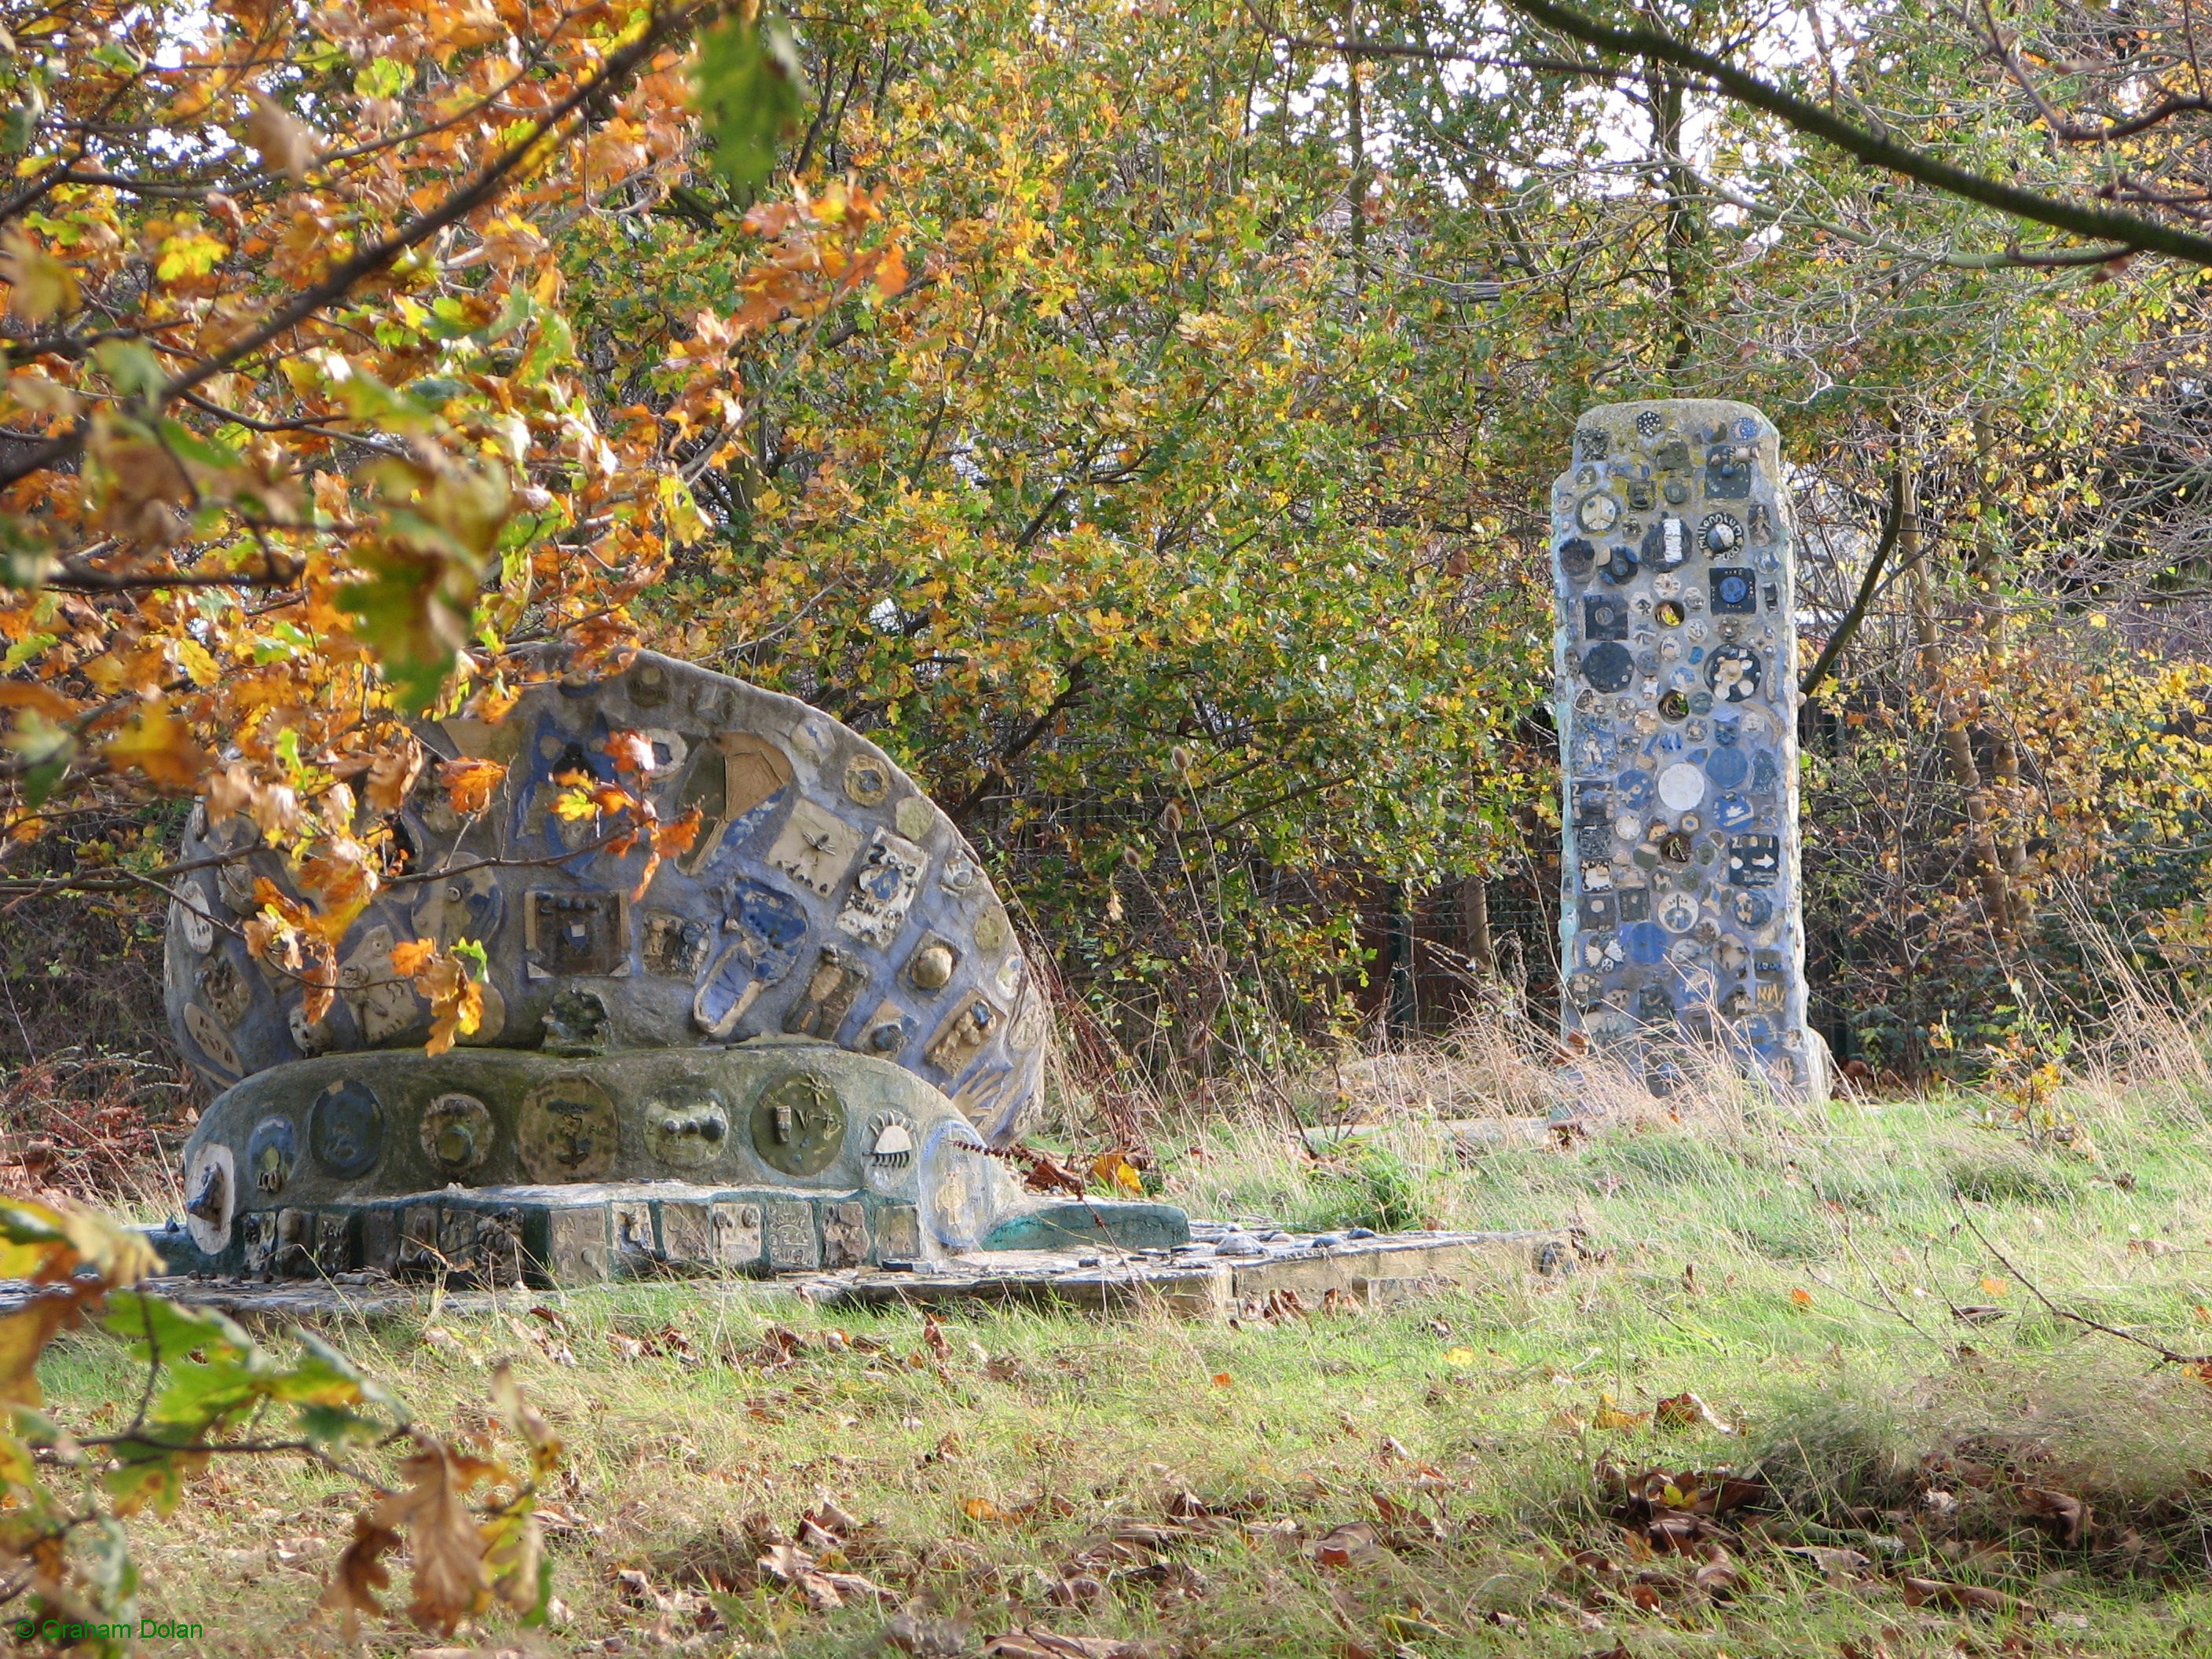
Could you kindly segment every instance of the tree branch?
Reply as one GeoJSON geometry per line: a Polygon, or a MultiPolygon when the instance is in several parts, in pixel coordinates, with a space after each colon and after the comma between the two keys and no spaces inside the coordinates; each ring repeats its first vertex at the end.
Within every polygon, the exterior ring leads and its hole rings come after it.
{"type": "Polygon", "coordinates": [[[1858,630],[1878,589],[1886,562],[1895,547],[1905,518],[1905,459],[1900,457],[1892,479],[1889,506],[1878,540],[1851,605],[1828,638],[1820,653],[1798,687],[1801,698],[1808,698],[1831,672],[1840,655],[1858,630]]]}
{"type": "MultiPolygon", "coordinates": [[[[2131,213],[2072,203],[1954,165],[1881,131],[1872,131],[1662,31],[1647,27],[1620,28],[1553,0],[1504,0],[1510,9],[1603,52],[1662,61],[1699,76],[1737,101],[1776,117],[1797,131],[1831,144],[1869,167],[1901,174],[1939,191],[2085,239],[2120,243],[2124,251],[2153,252],[2199,265],[2212,266],[2212,236],[2198,234],[2131,213]]],[[[1364,56],[1436,60],[1463,60],[1467,54],[1410,44],[1376,40],[1351,43],[1364,56]]],[[[1568,70],[1618,78],[1622,71],[1606,67],[1587,71],[1564,65],[1568,70]]]]}

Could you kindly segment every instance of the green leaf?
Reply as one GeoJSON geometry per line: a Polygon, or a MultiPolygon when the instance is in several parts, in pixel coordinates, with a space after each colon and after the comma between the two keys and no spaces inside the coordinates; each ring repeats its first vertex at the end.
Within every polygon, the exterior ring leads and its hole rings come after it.
{"type": "Polygon", "coordinates": [[[298,1423],[301,1437],[312,1444],[331,1448],[374,1440],[382,1434],[388,1426],[341,1407],[310,1404],[299,1408],[298,1423]]]}
{"type": "Polygon", "coordinates": [[[125,397],[149,397],[167,383],[167,376],[158,357],[149,347],[136,340],[110,339],[94,347],[92,355],[95,364],[125,397]]]}
{"type": "Polygon", "coordinates": [[[749,24],[733,18],[709,31],[702,41],[695,70],[695,100],[712,145],[708,160],[714,173],[736,193],[748,196],[766,182],[773,171],[778,142],[797,125],[805,94],[805,78],[789,30],[779,22],[749,24]]]}
{"type": "Polygon", "coordinates": [[[347,1407],[360,1401],[365,1395],[364,1380],[351,1361],[308,1333],[299,1333],[304,1357],[289,1370],[272,1378],[268,1391],[273,1400],[305,1406],[347,1407]]]}
{"type": "Polygon", "coordinates": [[[244,1360],[256,1351],[256,1345],[244,1329],[223,1314],[212,1310],[186,1308],[161,1297],[136,1291],[112,1292],[100,1322],[108,1332],[127,1339],[132,1358],[174,1364],[196,1352],[207,1362],[221,1358],[244,1360]]]}
{"type": "MultiPolygon", "coordinates": [[[[143,1437],[126,1437],[104,1449],[112,1462],[100,1477],[119,1513],[128,1515],[149,1507],[159,1516],[165,1517],[173,1513],[183,1498],[185,1480],[191,1464],[206,1455],[179,1451],[174,1446],[143,1437]]],[[[188,1441],[195,1437],[179,1435],[179,1440],[188,1441]]]]}
{"type": "Polygon", "coordinates": [[[339,604],[360,620],[356,636],[376,655],[404,709],[418,713],[434,701],[469,633],[475,594],[474,566],[463,556],[420,556],[389,544],[364,552],[362,560],[371,570],[368,580],[344,584],[338,589],[339,604]]]}

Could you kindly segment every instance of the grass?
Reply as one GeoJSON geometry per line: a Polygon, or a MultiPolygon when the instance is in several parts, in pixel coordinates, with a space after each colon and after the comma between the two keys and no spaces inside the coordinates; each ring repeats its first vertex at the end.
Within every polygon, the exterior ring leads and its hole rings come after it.
{"type": "MultiPolygon", "coordinates": [[[[510,1310],[344,1330],[342,1343],[433,1422],[483,1425],[489,1364],[506,1356],[567,1443],[551,1546],[562,1615],[550,1651],[878,1653],[890,1607],[815,1608],[754,1565],[811,1510],[843,1547],[820,1561],[897,1592],[909,1648],[959,1653],[1019,1627],[1123,1638],[1158,1655],[1724,1655],[2181,1654],[2212,1627],[2212,1381],[2045,1310],[2023,1278],[2064,1307],[2184,1349],[2212,1349],[2212,1088],[2186,1069],[2081,1087],[2026,1127],[1972,1097],[1778,1109],[1715,1083],[1659,1106],[1620,1094],[1596,1133],[1468,1144],[1438,1117],[1542,1100],[1527,1078],[1437,1098],[1339,1074],[1286,1108],[1369,1120],[1367,1139],[1317,1167],[1257,1110],[1163,1127],[1166,1190],[1199,1212],[1316,1224],[1579,1225],[1571,1271],[1540,1275],[1523,1250],[1501,1250],[1448,1292],[1413,1307],[1208,1325],[976,1310],[944,1317],[934,1341],[918,1315],[820,1312],[749,1285],[639,1285],[521,1297],[510,1310]],[[1758,1504],[1716,1517],[1623,1490],[1647,1472],[1757,1472],[1758,1504]],[[1692,1391],[1710,1414],[1660,1404],[1692,1391]]],[[[357,1500],[328,1477],[278,1465],[226,1466],[170,1521],[137,1522],[147,1612],[202,1622],[208,1640],[152,1650],[280,1656],[338,1645],[312,1609],[357,1500]]],[[[112,1346],[71,1337],[43,1367],[58,1414],[79,1425],[125,1413],[137,1385],[112,1346]]],[[[428,1644],[395,1624],[364,1636],[380,1654],[428,1644]]]]}

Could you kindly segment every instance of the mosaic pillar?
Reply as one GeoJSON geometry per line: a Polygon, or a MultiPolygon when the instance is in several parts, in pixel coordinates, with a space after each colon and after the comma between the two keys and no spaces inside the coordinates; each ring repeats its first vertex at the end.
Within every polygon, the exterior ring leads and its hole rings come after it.
{"type": "Polygon", "coordinates": [[[1583,414],[1575,435],[1574,466],[1554,483],[1551,506],[1557,610],[1555,715],[1562,747],[1562,1030],[1571,1051],[1610,1053],[1640,1066],[1656,1094],[1680,1081],[1685,1047],[1722,1048],[1743,1070],[1793,1094],[1816,1095],[1826,1090],[1825,1048],[1806,1024],[1799,842],[1793,538],[1775,428],[1748,404],[1717,400],[1662,400],[1605,405],[1583,414]]]}

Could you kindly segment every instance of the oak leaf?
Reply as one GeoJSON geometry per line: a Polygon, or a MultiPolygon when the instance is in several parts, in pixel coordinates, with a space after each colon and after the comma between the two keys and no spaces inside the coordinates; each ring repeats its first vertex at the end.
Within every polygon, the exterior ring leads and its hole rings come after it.
{"type": "Polygon", "coordinates": [[[439,774],[451,809],[458,817],[471,817],[488,810],[492,796],[507,777],[506,765],[489,759],[465,758],[440,763],[439,774]]]}
{"type": "Polygon", "coordinates": [[[375,1526],[405,1535],[412,1564],[412,1591],[409,1613],[419,1626],[449,1635],[463,1620],[483,1611],[491,1598],[490,1572],[486,1561],[487,1539],[470,1510],[466,1493],[480,1481],[500,1474],[498,1467],[416,1433],[416,1450],[401,1462],[399,1471],[406,1486],[380,1500],[373,1516],[375,1526]]]}
{"type": "Polygon", "coordinates": [[[103,744],[103,755],[112,767],[137,770],[156,786],[179,791],[196,787],[210,765],[211,757],[192,735],[188,726],[173,714],[167,700],[156,696],[143,703],[125,727],[103,744]]]}

